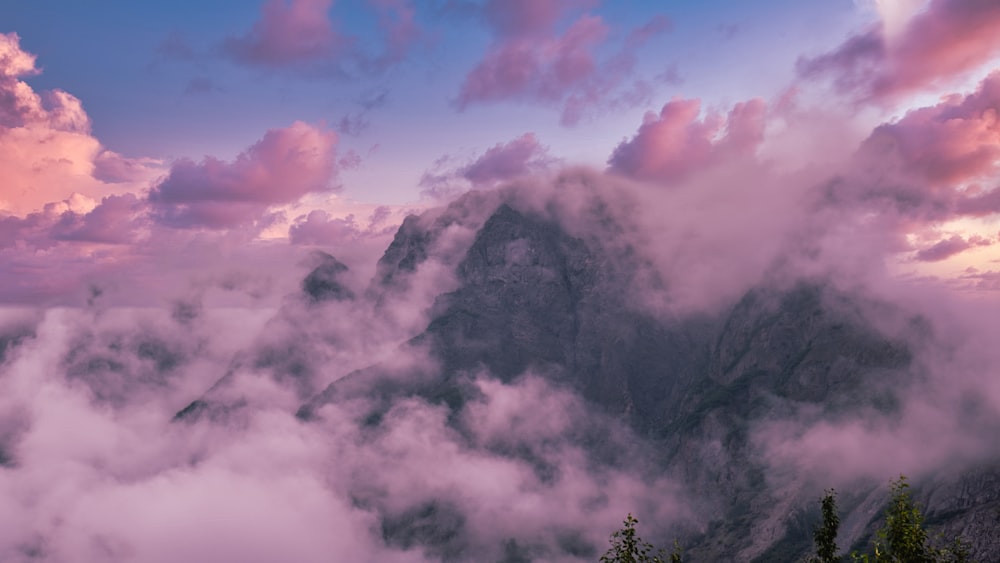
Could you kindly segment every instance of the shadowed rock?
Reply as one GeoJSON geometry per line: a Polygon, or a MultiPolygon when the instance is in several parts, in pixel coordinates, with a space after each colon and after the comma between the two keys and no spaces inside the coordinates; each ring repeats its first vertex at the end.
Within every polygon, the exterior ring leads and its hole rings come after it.
{"type": "Polygon", "coordinates": [[[320,264],[313,269],[302,281],[302,290],[312,302],[333,301],[342,301],[354,299],[354,294],[341,281],[341,276],[348,271],[348,267],[329,254],[319,252],[320,264]]]}

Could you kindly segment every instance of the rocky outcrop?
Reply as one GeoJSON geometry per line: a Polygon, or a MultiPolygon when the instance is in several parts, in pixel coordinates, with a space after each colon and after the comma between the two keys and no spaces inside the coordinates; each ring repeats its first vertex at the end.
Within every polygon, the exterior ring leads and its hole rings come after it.
{"type": "Polygon", "coordinates": [[[353,300],[355,296],[352,291],[345,286],[341,279],[342,275],[348,271],[348,267],[331,255],[324,253],[318,253],[319,263],[302,281],[302,289],[304,293],[312,302],[353,300]]]}

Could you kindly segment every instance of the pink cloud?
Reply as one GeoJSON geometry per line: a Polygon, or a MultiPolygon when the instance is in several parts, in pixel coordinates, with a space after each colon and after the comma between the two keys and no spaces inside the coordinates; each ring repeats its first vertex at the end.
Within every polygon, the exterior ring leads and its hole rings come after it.
{"type": "Polygon", "coordinates": [[[645,23],[632,31],[627,38],[627,43],[631,46],[641,46],[654,37],[673,30],[673,23],[671,19],[665,15],[661,14],[657,14],[652,17],[645,23]]]}
{"type": "Polygon", "coordinates": [[[151,158],[129,158],[110,150],[102,150],[94,159],[94,168],[93,175],[96,179],[109,183],[132,182],[140,182],[150,177],[151,173],[159,169],[162,163],[160,160],[151,158]]]}
{"type": "Polygon", "coordinates": [[[144,202],[131,193],[118,196],[109,196],[87,214],[78,214],[71,212],[64,212],[52,229],[53,238],[61,240],[103,243],[108,244],[126,244],[134,242],[138,231],[147,223],[146,210],[144,202]]]}
{"type": "Polygon", "coordinates": [[[993,242],[980,236],[972,236],[966,239],[959,235],[955,235],[947,239],[944,239],[931,246],[918,251],[914,256],[914,261],[931,262],[942,261],[974,247],[989,246],[993,242]]]}
{"type": "Polygon", "coordinates": [[[861,149],[877,153],[880,158],[890,153],[899,160],[902,166],[923,176],[932,183],[938,185],[965,181],[979,177],[993,175],[1000,161],[1000,72],[994,72],[983,81],[977,91],[967,96],[953,95],[946,97],[938,105],[911,110],[900,120],[877,127],[861,149]]]}
{"type": "Polygon", "coordinates": [[[461,170],[461,175],[475,185],[487,185],[521,176],[546,167],[552,162],[546,147],[540,144],[534,133],[527,133],[507,143],[498,143],[486,151],[483,155],[461,170]]]}
{"type": "Polygon", "coordinates": [[[552,27],[556,25],[566,11],[575,7],[585,7],[589,2],[569,0],[488,0],[484,6],[482,14],[486,22],[499,37],[510,37],[547,34],[552,27]]]}
{"type": "Polygon", "coordinates": [[[0,249],[15,247],[25,247],[45,249],[55,244],[47,235],[47,231],[56,220],[56,213],[45,213],[35,212],[24,217],[10,216],[0,217],[0,249]]]}
{"type": "Polygon", "coordinates": [[[105,181],[140,183],[151,178],[158,170],[159,162],[151,159],[131,159],[106,150],[90,132],[91,124],[80,100],[68,93],[60,90],[37,92],[21,79],[40,73],[35,66],[35,56],[21,49],[18,34],[0,34],[0,176],[4,181],[4,188],[0,193],[0,211],[20,215],[41,211],[47,204],[62,201],[77,193],[96,200],[129,189],[129,185],[109,186],[105,181]]]}
{"type": "Polygon", "coordinates": [[[995,188],[989,191],[981,192],[968,190],[963,193],[963,197],[957,203],[955,209],[960,215],[983,216],[996,213],[1000,213],[1000,188],[995,188]]]}
{"type": "Polygon", "coordinates": [[[352,240],[358,237],[361,230],[355,220],[354,214],[339,218],[331,216],[328,212],[321,210],[314,210],[306,215],[297,217],[294,224],[289,228],[289,239],[292,244],[313,245],[328,245],[352,240]]]}
{"type": "Polygon", "coordinates": [[[376,12],[378,27],[383,37],[383,52],[377,56],[369,63],[376,70],[383,70],[404,59],[411,47],[423,39],[424,33],[416,19],[416,10],[410,0],[372,0],[371,4],[376,12]]]}
{"type": "Polygon", "coordinates": [[[20,48],[20,38],[16,33],[0,34],[0,127],[8,128],[23,127],[33,125],[44,125],[56,130],[85,133],[90,131],[90,122],[82,107],[81,102],[72,95],[60,90],[53,90],[39,94],[19,78],[41,73],[35,66],[36,57],[20,48]]]}
{"type": "Polygon", "coordinates": [[[766,106],[763,100],[756,99],[736,104],[726,117],[712,111],[702,118],[700,100],[675,98],[663,106],[659,115],[648,112],[636,135],[630,140],[621,142],[609,159],[609,167],[614,172],[635,178],[664,181],[678,180],[727,156],[752,154],[763,140],[766,106]]]}
{"type": "Polygon", "coordinates": [[[961,215],[981,216],[1000,212],[1000,191],[988,185],[995,181],[1000,155],[1000,75],[996,72],[985,78],[977,90],[967,95],[951,94],[936,105],[911,110],[898,120],[878,126],[860,146],[853,166],[860,177],[838,187],[837,193],[860,189],[862,199],[887,201],[897,210],[912,218],[942,220],[961,215]]]}
{"type": "Polygon", "coordinates": [[[367,6],[374,14],[378,45],[370,49],[361,46],[355,36],[340,32],[330,16],[333,0],[269,0],[263,5],[260,18],[245,35],[227,38],[222,45],[223,51],[237,63],[273,69],[293,69],[346,74],[356,71],[380,73],[405,59],[410,50],[425,38],[425,34],[417,19],[417,12],[412,0],[372,0],[367,6]]]}
{"type": "Polygon", "coordinates": [[[621,92],[635,68],[635,52],[652,37],[670,30],[672,22],[660,14],[630,32],[623,40],[623,46],[617,54],[603,59],[597,54],[607,44],[611,30],[601,17],[585,13],[573,18],[564,30],[559,29],[571,10],[585,8],[591,3],[548,0],[539,2],[489,2],[483,9],[483,18],[494,31],[495,39],[480,62],[466,75],[454,104],[461,110],[473,104],[515,100],[562,106],[561,123],[575,126],[592,108],[633,106],[648,99],[649,93],[643,81],[636,81],[629,92],[621,92]]]}
{"type": "Polygon", "coordinates": [[[551,101],[558,101],[569,88],[579,84],[593,73],[597,67],[592,50],[603,41],[607,34],[607,27],[599,17],[585,15],[578,20],[561,36],[540,41],[535,39],[518,37],[504,41],[493,47],[483,60],[466,77],[457,101],[461,109],[474,102],[494,101],[514,97],[525,97],[551,101]]]}
{"type": "Polygon", "coordinates": [[[0,68],[3,76],[25,76],[39,73],[35,66],[36,56],[26,52],[20,48],[20,36],[16,33],[0,34],[0,68]]]}
{"type": "Polygon", "coordinates": [[[28,85],[18,80],[19,77],[35,75],[39,72],[35,66],[35,56],[22,50],[19,45],[20,39],[16,33],[0,34],[0,127],[16,127],[24,125],[25,121],[38,118],[37,114],[43,113],[40,98],[28,85]]]}
{"type": "Polygon", "coordinates": [[[914,16],[892,37],[886,36],[885,25],[873,27],[867,31],[849,38],[835,50],[817,57],[801,59],[798,64],[799,75],[808,78],[832,76],[837,90],[856,94],[863,99],[883,99],[941,84],[976,69],[1000,53],[1000,3],[978,0],[932,0],[926,8],[914,16]]]}
{"type": "Polygon", "coordinates": [[[184,159],[175,162],[166,178],[151,190],[149,198],[155,209],[158,219],[168,224],[181,227],[200,226],[211,228],[228,228],[257,220],[271,206],[295,201],[308,193],[329,191],[333,189],[331,183],[337,171],[336,147],[337,137],[333,131],[296,121],[290,127],[268,131],[261,140],[242,153],[231,163],[208,156],[200,162],[184,159]]]}
{"type": "Polygon", "coordinates": [[[47,204],[42,211],[29,214],[23,217],[11,216],[0,218],[0,248],[20,247],[43,250],[53,247],[61,241],[69,241],[111,244],[127,244],[135,241],[138,231],[147,224],[145,203],[132,193],[108,196],[91,209],[82,198],[47,204]]]}
{"type": "Polygon", "coordinates": [[[276,67],[292,64],[307,63],[330,59],[349,42],[335,30],[328,14],[334,0],[268,0],[262,7],[261,17],[247,34],[240,37],[230,37],[224,44],[225,51],[237,61],[245,64],[276,67]]]}
{"type": "Polygon", "coordinates": [[[431,168],[424,172],[420,182],[423,195],[432,199],[442,200],[450,198],[471,188],[488,188],[518,177],[544,172],[559,161],[551,157],[546,146],[541,144],[534,133],[528,132],[506,143],[497,143],[482,154],[461,164],[460,159],[446,155],[436,160],[431,168]]]}
{"type": "Polygon", "coordinates": [[[1000,271],[991,270],[985,271],[980,271],[975,268],[971,268],[959,277],[959,282],[965,285],[970,289],[981,291],[1000,291],[1000,271]]]}

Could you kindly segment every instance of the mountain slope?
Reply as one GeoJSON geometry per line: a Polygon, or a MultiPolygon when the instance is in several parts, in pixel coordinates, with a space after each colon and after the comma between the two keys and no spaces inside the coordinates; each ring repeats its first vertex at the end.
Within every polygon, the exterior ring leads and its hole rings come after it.
{"type": "MultiPolygon", "coordinates": [[[[415,398],[445,408],[452,431],[476,448],[529,463],[542,481],[558,479],[561,469],[539,448],[519,441],[478,444],[469,409],[482,399],[484,379],[511,386],[535,376],[580,398],[576,421],[564,438],[587,453],[587,466],[599,473],[611,468],[649,467],[683,486],[690,513],[664,522],[657,533],[681,535],[691,561],[794,561],[810,552],[812,528],[818,520],[818,492],[825,485],[806,475],[777,473],[758,436],[770,424],[839,424],[862,420],[891,425],[903,409],[901,392],[925,375],[910,346],[928,329],[923,321],[890,305],[838,290],[821,279],[788,279],[768,287],[751,288],[740,299],[708,311],[679,315],[650,310],[637,295],[646,264],[637,251],[611,240],[618,226],[604,219],[586,239],[571,235],[554,215],[510,197],[473,195],[434,215],[407,218],[383,257],[364,297],[376,312],[407,292],[431,259],[454,265],[454,283],[429,306],[425,328],[398,346],[403,361],[378,362],[340,377],[306,400],[297,413],[303,421],[322,419],[325,405],[366,405],[357,415],[363,426],[378,434],[388,414],[415,398]],[[901,319],[901,332],[888,334],[869,321],[872,314],[901,319]],[[468,241],[444,243],[456,227],[474,233],[468,241]],[[620,421],[629,431],[608,430],[620,421]]],[[[475,560],[483,554],[469,538],[464,510],[444,497],[402,507],[380,508],[385,542],[406,548],[421,546],[430,557],[453,561],[475,560]]],[[[937,529],[989,538],[996,530],[995,463],[969,472],[959,467],[917,484],[937,529]]],[[[887,499],[884,484],[860,480],[841,492],[844,525],[840,545],[862,544],[879,524],[879,514],[887,499]]],[[[594,559],[600,548],[566,531],[557,553],[514,537],[504,548],[507,560],[594,559]]],[[[336,283],[339,263],[331,256],[307,277],[302,287],[315,308],[329,296],[334,301],[354,295],[336,283]]],[[[984,561],[1000,556],[996,541],[976,540],[974,554],[984,561]]],[[[256,367],[294,381],[296,370],[257,360],[256,367]]],[[[203,399],[178,417],[196,414],[212,403],[203,399]]],[[[240,405],[229,402],[210,411],[223,414],[240,405]]]]}

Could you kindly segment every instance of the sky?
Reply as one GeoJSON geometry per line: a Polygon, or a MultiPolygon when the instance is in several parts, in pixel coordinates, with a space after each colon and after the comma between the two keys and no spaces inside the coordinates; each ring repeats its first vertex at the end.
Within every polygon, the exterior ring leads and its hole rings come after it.
{"type": "MultiPolygon", "coordinates": [[[[512,537],[569,561],[593,560],[623,516],[633,510],[646,525],[702,525],[718,515],[667,474],[622,421],[591,411],[579,396],[530,370],[508,384],[478,373],[464,380],[476,396],[456,413],[409,396],[394,403],[373,432],[369,415],[378,398],[352,397],[324,406],[311,423],[294,416],[311,394],[355,370],[379,363],[402,372],[439,368],[413,338],[427,328],[438,297],[459,287],[458,267],[501,200],[540,217],[636,268],[622,300],[661,320],[724,311],[752,289],[785,289],[805,278],[857,299],[848,312],[914,352],[913,379],[898,390],[900,409],[845,418],[793,404],[749,429],[752,445],[784,499],[866,479],[883,484],[901,471],[916,478],[998,457],[1000,282],[1000,3],[995,0],[660,1],[562,0],[309,0],[128,2],[32,0],[0,2],[0,559],[14,561],[331,560],[434,561],[445,555],[386,540],[382,526],[433,512],[431,531],[458,531],[468,560],[498,560],[512,537]],[[408,215],[413,232],[428,232],[425,260],[384,293],[371,284],[378,261],[408,215]],[[316,302],[302,293],[302,278],[331,259],[349,266],[337,279],[356,300],[316,302]],[[198,397],[220,402],[223,413],[174,424],[174,416],[198,397]],[[589,463],[586,445],[595,437],[630,461],[622,467],[589,463]],[[558,470],[548,477],[512,450],[558,470]],[[592,550],[568,556],[568,545],[592,550]]],[[[525,249],[511,243],[504,258],[515,262],[525,249]]],[[[711,460],[717,444],[708,438],[701,453],[711,460]]]]}
{"type": "Polygon", "coordinates": [[[899,251],[886,256],[905,276],[940,278],[962,287],[996,287],[998,223],[995,189],[999,144],[996,78],[988,79],[1000,59],[996,4],[977,0],[868,0],[813,2],[526,0],[291,0],[148,3],[39,1],[0,5],[3,119],[0,123],[0,276],[11,281],[0,294],[3,303],[80,303],[88,286],[122,261],[163,260],[188,268],[184,257],[163,255],[185,244],[233,248],[250,245],[323,245],[349,254],[348,243],[383,237],[410,212],[441,204],[461,193],[577,165],[664,187],[745,154],[785,172],[827,166],[831,176],[848,177],[864,167],[907,172],[926,203],[950,208],[908,216],[899,251]]]}

